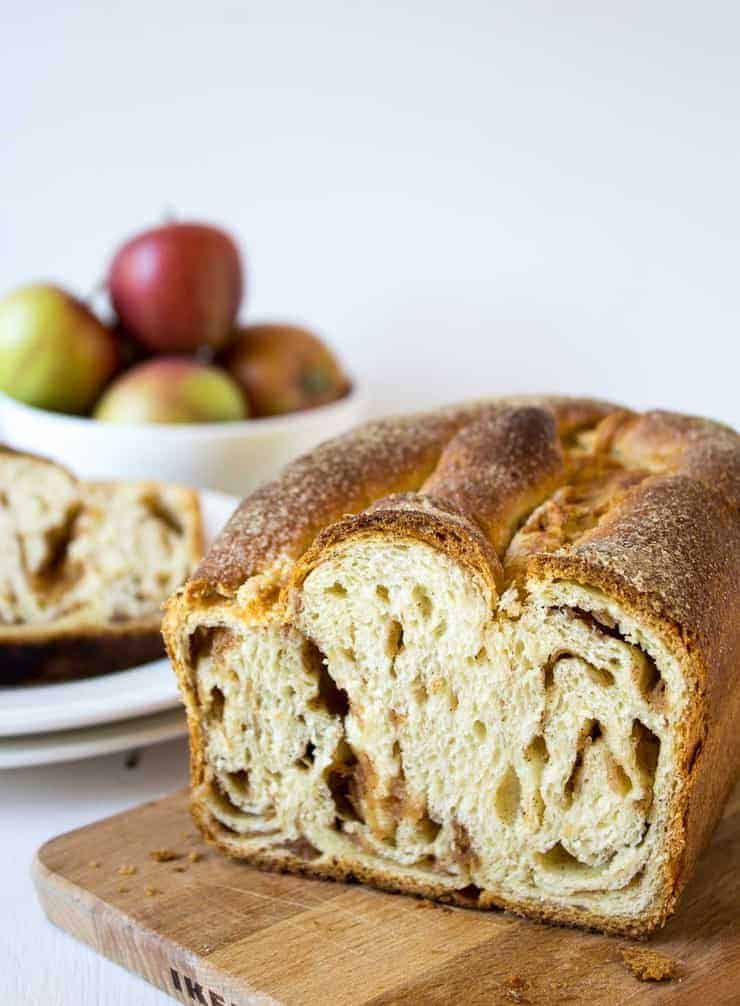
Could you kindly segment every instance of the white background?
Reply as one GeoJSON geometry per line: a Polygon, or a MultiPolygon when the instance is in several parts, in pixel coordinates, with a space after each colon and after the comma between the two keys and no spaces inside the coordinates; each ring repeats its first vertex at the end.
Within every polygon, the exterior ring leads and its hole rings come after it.
{"type": "Polygon", "coordinates": [[[739,422],[736,349],[740,317],[739,90],[735,4],[567,0],[557,3],[420,0],[416,3],[337,0],[188,3],[135,0],[117,4],[6,0],[0,63],[2,146],[0,161],[0,288],[47,276],[86,293],[101,276],[116,242],[171,209],[184,217],[209,218],[233,228],[245,247],[251,277],[247,315],[303,319],[327,334],[361,376],[393,405],[507,389],[589,391],[639,405],[665,405],[739,422]]]}
{"type": "MultiPolygon", "coordinates": [[[[515,390],[586,391],[637,405],[659,405],[709,414],[738,425],[740,206],[738,17],[735,4],[662,2],[433,2],[176,2],[76,3],[6,0],[0,9],[0,293],[26,280],[50,278],[86,294],[100,278],[117,241],[169,211],[228,225],[244,244],[250,276],[246,316],[303,320],[325,332],[382,406],[403,407],[480,392],[515,390]]],[[[133,782],[118,769],[103,800],[110,763],[0,777],[2,832],[14,834],[12,856],[2,860],[2,920],[22,977],[7,1001],[88,1004],[164,1002],[163,998],[43,925],[21,879],[33,845],[51,833],[176,784],[183,773],[178,757],[151,754],[133,782]]],[[[0,985],[11,973],[0,962],[0,985]]]]}

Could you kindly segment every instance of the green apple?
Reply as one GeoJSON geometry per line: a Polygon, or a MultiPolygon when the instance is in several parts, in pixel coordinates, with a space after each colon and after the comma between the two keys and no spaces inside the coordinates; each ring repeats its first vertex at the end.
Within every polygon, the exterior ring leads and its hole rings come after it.
{"type": "Polygon", "coordinates": [[[112,334],[83,303],[55,286],[37,284],[19,288],[0,301],[0,390],[29,405],[60,412],[83,413],[87,411],[115,370],[118,356],[116,342],[112,334]]]}
{"type": "Polygon", "coordinates": [[[94,417],[101,420],[123,423],[192,423],[232,421],[247,418],[248,408],[243,393],[234,380],[220,368],[182,357],[159,357],[137,365],[119,377],[106,391],[95,409],[94,417]]]}

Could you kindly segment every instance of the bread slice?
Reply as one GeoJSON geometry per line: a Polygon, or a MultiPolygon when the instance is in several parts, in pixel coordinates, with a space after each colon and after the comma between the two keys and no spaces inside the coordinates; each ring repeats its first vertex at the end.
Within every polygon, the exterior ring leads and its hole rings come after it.
{"type": "Polygon", "coordinates": [[[482,908],[501,906],[536,918],[643,937],[665,922],[712,832],[740,765],[740,439],[732,430],[707,421],[661,412],[638,415],[605,403],[564,399],[518,400],[473,405],[373,424],[322,446],[244,502],[189,582],[169,603],[163,631],[189,712],[193,813],[205,835],[230,855],[270,868],[334,878],[356,878],[379,886],[482,908]]]}
{"type": "Polygon", "coordinates": [[[38,457],[1,448],[0,455],[0,682],[5,683],[59,679],[120,669],[163,655],[160,627],[162,602],[186,579],[203,552],[202,532],[197,494],[187,489],[155,483],[85,483],[54,463],[38,457]]]}

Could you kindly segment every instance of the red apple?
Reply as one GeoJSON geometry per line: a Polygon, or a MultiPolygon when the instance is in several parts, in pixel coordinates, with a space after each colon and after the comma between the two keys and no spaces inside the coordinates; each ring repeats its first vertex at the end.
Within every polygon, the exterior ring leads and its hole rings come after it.
{"type": "Polygon", "coordinates": [[[255,415],[277,415],[326,404],[348,393],[350,384],[337,358],[323,341],[307,329],[292,325],[272,325],[248,325],[239,329],[218,360],[238,381],[255,415]]]}
{"type": "Polygon", "coordinates": [[[0,390],[25,403],[49,410],[82,414],[88,410],[118,365],[118,351],[115,337],[82,302],[56,286],[36,284],[20,288],[0,301],[0,390]]]}
{"type": "Polygon", "coordinates": [[[160,357],[137,365],[124,373],[111,384],[100,400],[94,412],[94,418],[111,422],[132,423],[188,423],[217,422],[245,419],[248,414],[248,407],[240,389],[234,380],[220,368],[181,357],[160,357]]]}
{"type": "Polygon", "coordinates": [[[228,340],[241,302],[243,285],[240,255],[235,242],[223,231],[207,225],[191,223],[173,223],[141,233],[122,246],[113,259],[108,281],[112,301],[123,328],[146,347],[155,352],[192,352],[201,347],[221,348],[228,340]]]}
{"type": "Polygon", "coordinates": [[[347,394],[350,384],[336,357],[318,337],[306,329],[282,324],[258,324],[239,329],[219,360],[240,384],[255,416],[272,416],[310,408],[329,403],[347,394]]]}

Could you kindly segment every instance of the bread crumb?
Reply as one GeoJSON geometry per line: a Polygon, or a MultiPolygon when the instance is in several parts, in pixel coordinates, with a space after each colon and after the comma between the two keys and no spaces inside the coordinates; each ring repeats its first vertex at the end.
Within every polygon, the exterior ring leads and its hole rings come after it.
{"type": "Polygon", "coordinates": [[[184,865],[177,865],[173,868],[174,872],[180,873],[184,873],[187,871],[187,867],[184,865]]]}
{"type": "Polygon", "coordinates": [[[90,868],[96,869],[100,868],[101,864],[101,860],[90,860],[88,864],[90,868]]]}
{"type": "Polygon", "coordinates": [[[530,1004],[530,999],[524,994],[528,986],[527,981],[517,974],[510,974],[504,980],[504,991],[507,999],[512,1002],[525,1006],[525,1004],[530,1004]]]}
{"type": "Polygon", "coordinates": [[[159,848],[154,850],[150,851],[149,855],[151,859],[157,862],[169,862],[180,858],[181,854],[169,848],[159,848]]]}
{"type": "Polygon", "coordinates": [[[128,893],[130,892],[130,888],[128,886],[124,885],[119,885],[117,889],[118,894],[123,894],[128,893]]]}
{"type": "Polygon", "coordinates": [[[195,863],[201,860],[202,856],[200,852],[196,850],[192,850],[188,853],[187,857],[190,863],[195,863]]]}
{"type": "Polygon", "coordinates": [[[145,894],[150,897],[153,897],[162,893],[161,890],[153,886],[147,886],[145,889],[145,894]]]}
{"type": "Polygon", "coordinates": [[[676,962],[671,958],[652,950],[638,947],[630,947],[620,951],[622,959],[629,971],[640,981],[662,981],[676,978],[676,962]]]}
{"type": "Polygon", "coordinates": [[[124,864],[119,867],[117,873],[122,876],[130,876],[134,875],[138,872],[138,868],[136,866],[129,864],[124,864]]]}

